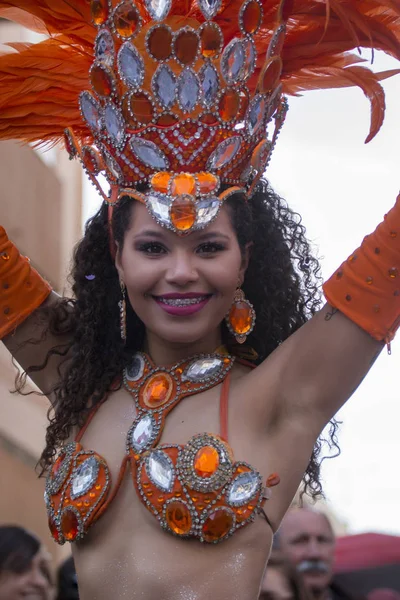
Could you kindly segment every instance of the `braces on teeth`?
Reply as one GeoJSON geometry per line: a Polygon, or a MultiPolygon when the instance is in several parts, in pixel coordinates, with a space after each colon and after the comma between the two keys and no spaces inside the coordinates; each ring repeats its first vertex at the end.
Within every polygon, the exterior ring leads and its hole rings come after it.
{"type": "Polygon", "coordinates": [[[167,304],[173,306],[182,306],[198,304],[207,298],[207,296],[201,296],[203,297],[193,298],[168,299],[160,298],[159,299],[162,303],[167,304]]]}

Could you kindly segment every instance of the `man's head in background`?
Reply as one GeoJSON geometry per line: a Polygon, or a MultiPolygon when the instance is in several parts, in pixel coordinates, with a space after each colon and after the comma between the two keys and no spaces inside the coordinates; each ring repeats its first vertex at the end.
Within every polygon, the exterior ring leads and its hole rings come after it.
{"type": "Polygon", "coordinates": [[[333,567],[335,543],[335,537],[328,518],[324,514],[308,508],[295,508],[288,511],[284,518],[278,533],[279,547],[282,552],[294,566],[303,579],[305,586],[315,599],[321,599],[328,595],[328,588],[333,576],[333,567]]]}

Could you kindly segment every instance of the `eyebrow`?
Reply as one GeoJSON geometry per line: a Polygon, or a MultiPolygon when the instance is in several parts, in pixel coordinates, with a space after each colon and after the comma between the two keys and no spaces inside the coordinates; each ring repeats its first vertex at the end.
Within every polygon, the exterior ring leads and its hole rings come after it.
{"type": "MultiPolygon", "coordinates": [[[[206,232],[199,235],[198,238],[199,241],[203,241],[216,238],[227,240],[231,239],[226,235],[217,231],[213,232],[206,232]]],[[[164,239],[165,235],[163,231],[148,229],[137,234],[134,238],[146,237],[150,237],[160,239],[164,239]]]]}

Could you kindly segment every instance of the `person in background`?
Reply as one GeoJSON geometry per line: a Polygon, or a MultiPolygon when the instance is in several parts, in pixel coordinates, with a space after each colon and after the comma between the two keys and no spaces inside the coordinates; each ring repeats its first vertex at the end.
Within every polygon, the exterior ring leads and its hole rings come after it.
{"type": "Polygon", "coordinates": [[[79,600],[78,582],[73,558],[72,555],[60,565],[57,575],[57,588],[58,588],[56,600],[79,600]]]}
{"type": "Polygon", "coordinates": [[[36,536],[19,526],[0,526],[0,600],[54,600],[55,592],[52,580],[49,554],[36,536]]]}
{"type": "Polygon", "coordinates": [[[273,549],[267,567],[262,583],[260,593],[259,600],[310,600],[310,597],[300,577],[296,571],[279,550],[273,549]]]}
{"type": "Polygon", "coordinates": [[[283,520],[278,535],[279,547],[282,552],[302,577],[306,588],[314,600],[348,600],[353,597],[345,591],[333,581],[333,570],[335,543],[335,536],[331,525],[327,516],[321,512],[308,508],[293,508],[288,511],[283,520]]]}

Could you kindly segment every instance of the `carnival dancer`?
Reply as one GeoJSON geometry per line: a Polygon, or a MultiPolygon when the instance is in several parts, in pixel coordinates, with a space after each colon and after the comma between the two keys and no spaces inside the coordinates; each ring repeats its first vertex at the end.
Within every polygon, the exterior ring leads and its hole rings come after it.
{"type": "Polygon", "coordinates": [[[359,85],[372,101],[371,140],[383,121],[384,97],[379,80],[395,73],[372,74],[350,50],[361,46],[383,50],[400,60],[400,7],[397,1],[351,0],[264,1],[258,0],[118,0],[0,0],[0,14],[49,35],[38,44],[18,44],[0,59],[0,138],[45,144],[64,140],[71,158],[78,158],[105,202],[89,223],[73,259],[74,298],[59,298],[0,230],[1,332],[5,345],[54,405],[41,464],[48,473],[45,498],[51,531],[56,543],[72,542],[82,600],[118,598],[256,600],[271,540],[301,481],[313,495],[320,491],[317,438],[323,428],[359,384],[383,346],[390,343],[399,321],[400,201],[324,286],[328,304],[318,312],[318,268],[298,219],[262,178],[287,111],[286,95],[308,89],[359,85]],[[98,174],[105,174],[111,189],[102,190],[98,174]]]}

